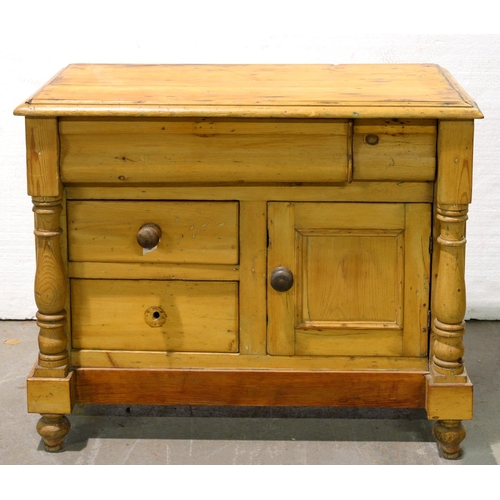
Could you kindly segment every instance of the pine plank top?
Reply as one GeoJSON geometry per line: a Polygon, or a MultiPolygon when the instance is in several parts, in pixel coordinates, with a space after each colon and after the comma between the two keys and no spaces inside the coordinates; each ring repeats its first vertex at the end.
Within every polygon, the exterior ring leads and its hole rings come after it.
{"type": "Polygon", "coordinates": [[[367,65],[144,65],[74,64],[65,68],[33,96],[15,110],[15,115],[34,116],[209,116],[299,118],[408,118],[465,119],[482,118],[482,114],[475,103],[445,69],[433,64],[367,65]]]}

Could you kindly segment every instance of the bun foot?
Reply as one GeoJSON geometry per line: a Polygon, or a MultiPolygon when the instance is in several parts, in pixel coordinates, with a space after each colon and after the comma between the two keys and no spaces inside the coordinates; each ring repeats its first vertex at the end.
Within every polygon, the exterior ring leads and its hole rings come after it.
{"type": "Polygon", "coordinates": [[[64,415],[43,414],[36,426],[37,431],[44,441],[45,450],[49,452],[58,452],[63,446],[63,442],[71,427],[69,419],[64,415]]]}
{"type": "Polygon", "coordinates": [[[464,426],[460,420],[443,420],[435,423],[433,429],[433,433],[439,444],[442,449],[444,458],[449,459],[457,459],[462,455],[462,451],[460,447],[460,444],[464,439],[466,435],[466,431],[464,426]]]}

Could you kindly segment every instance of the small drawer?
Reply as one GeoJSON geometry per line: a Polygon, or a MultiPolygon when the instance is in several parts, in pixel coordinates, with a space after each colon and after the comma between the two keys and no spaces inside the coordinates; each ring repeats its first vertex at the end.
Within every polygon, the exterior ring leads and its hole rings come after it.
{"type": "Polygon", "coordinates": [[[355,120],[353,138],[353,180],[430,181],[435,180],[436,164],[436,157],[437,125],[435,120],[368,120],[355,120]]]}
{"type": "Polygon", "coordinates": [[[71,279],[72,332],[72,348],[79,349],[156,351],[233,352],[238,352],[238,282],[220,282],[125,280],[95,280],[71,279]]]}
{"type": "Polygon", "coordinates": [[[195,202],[181,201],[177,202],[145,201],[67,201],[69,261],[106,262],[146,262],[212,264],[237,264],[239,259],[238,242],[238,202],[195,202]],[[154,234],[148,235],[148,228],[152,223],[161,231],[161,235],[154,234]],[[144,248],[144,237],[147,241],[152,242],[153,248],[144,248]],[[154,239],[159,237],[159,242],[154,247],[154,239]]]}
{"type": "Polygon", "coordinates": [[[346,182],[348,173],[348,120],[312,120],[216,119],[85,119],[61,118],[59,124],[61,147],[60,164],[63,183],[113,183],[117,184],[194,182],[199,183],[322,182],[346,182]]]}

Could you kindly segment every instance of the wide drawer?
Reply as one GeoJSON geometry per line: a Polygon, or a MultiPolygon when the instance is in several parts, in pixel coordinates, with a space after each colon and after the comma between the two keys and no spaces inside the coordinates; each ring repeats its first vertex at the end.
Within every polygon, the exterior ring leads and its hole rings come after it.
{"type": "Polygon", "coordinates": [[[238,282],[163,281],[139,280],[92,280],[72,279],[71,284],[72,328],[72,348],[77,349],[164,351],[233,352],[238,352],[238,282]]]}
{"type": "Polygon", "coordinates": [[[106,262],[152,262],[218,264],[238,264],[238,202],[136,201],[67,201],[69,257],[69,261],[106,262]],[[142,226],[149,223],[156,224],[161,230],[161,239],[154,251],[147,251],[140,246],[137,240],[137,235],[142,226]]]}
{"type": "Polygon", "coordinates": [[[201,183],[282,182],[345,182],[348,176],[349,138],[347,120],[253,120],[235,119],[229,120],[185,119],[88,119],[61,118],[59,124],[61,147],[60,164],[63,183],[166,183],[189,182],[201,183]]]}
{"type": "Polygon", "coordinates": [[[353,180],[374,180],[381,181],[385,180],[414,181],[431,181],[435,179],[436,167],[437,125],[435,120],[366,119],[366,120],[354,120],[353,143],[353,180]]]}

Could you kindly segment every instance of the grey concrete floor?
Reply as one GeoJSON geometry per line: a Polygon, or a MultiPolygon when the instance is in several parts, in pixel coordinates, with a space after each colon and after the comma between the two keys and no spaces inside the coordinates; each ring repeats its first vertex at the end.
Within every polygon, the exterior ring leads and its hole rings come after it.
{"type": "Polygon", "coordinates": [[[500,369],[500,322],[468,321],[466,340],[466,362],[469,374],[475,386],[475,420],[466,423],[467,437],[463,444],[464,453],[461,459],[451,462],[440,457],[424,411],[409,410],[330,408],[247,408],[112,406],[76,406],[70,418],[72,428],[60,453],[46,453],[35,428],[39,416],[26,413],[26,377],[37,356],[37,328],[34,322],[2,321],[0,328],[0,464],[238,464],[443,464],[450,465],[473,464],[498,464],[500,460],[500,387],[497,380],[500,369]]]}

